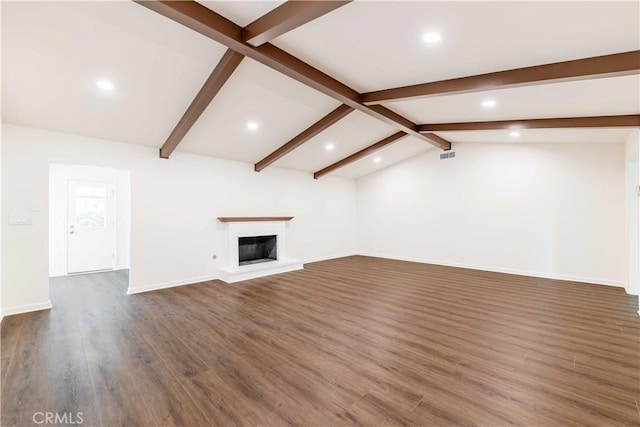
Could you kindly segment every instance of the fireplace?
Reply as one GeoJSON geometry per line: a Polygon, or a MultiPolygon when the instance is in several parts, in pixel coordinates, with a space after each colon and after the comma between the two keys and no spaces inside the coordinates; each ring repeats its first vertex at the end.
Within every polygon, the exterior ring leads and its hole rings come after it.
{"type": "Polygon", "coordinates": [[[299,270],[304,268],[301,260],[290,257],[287,248],[287,235],[288,223],[293,217],[218,217],[221,225],[227,232],[227,247],[228,255],[222,259],[223,264],[218,267],[219,279],[227,283],[233,283],[265,276],[299,270]]]}
{"type": "Polygon", "coordinates": [[[277,261],[277,235],[270,235],[266,236],[260,236],[238,237],[238,258],[240,266],[265,262],[277,261]]]}

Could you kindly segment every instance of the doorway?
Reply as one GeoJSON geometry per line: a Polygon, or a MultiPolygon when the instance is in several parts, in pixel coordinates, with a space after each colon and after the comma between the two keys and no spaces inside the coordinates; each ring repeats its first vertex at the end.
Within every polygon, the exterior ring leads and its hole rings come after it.
{"type": "Polygon", "coordinates": [[[90,166],[51,164],[50,171],[49,259],[49,275],[52,277],[129,269],[130,223],[130,180],[128,171],[90,166]]]}
{"type": "Polygon", "coordinates": [[[68,181],[67,198],[67,273],[70,274],[115,269],[116,235],[115,200],[115,182],[68,181]]]}

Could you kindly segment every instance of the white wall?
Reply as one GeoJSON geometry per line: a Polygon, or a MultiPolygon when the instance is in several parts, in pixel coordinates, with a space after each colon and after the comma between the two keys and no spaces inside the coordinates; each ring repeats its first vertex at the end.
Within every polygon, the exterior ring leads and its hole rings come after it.
{"type": "Polygon", "coordinates": [[[216,277],[217,266],[226,264],[225,229],[215,218],[219,216],[296,216],[288,226],[288,255],[309,261],[357,253],[624,286],[627,281],[625,206],[625,144],[456,144],[456,158],[440,161],[436,149],[358,180],[354,181],[331,177],[313,181],[311,174],[270,167],[258,175],[249,164],[178,153],[169,160],[158,159],[158,149],[4,124],[2,130],[2,306],[5,314],[45,307],[48,301],[48,227],[49,165],[54,163],[90,165],[131,171],[131,289],[174,283],[187,283],[216,277]],[[34,225],[7,226],[7,216],[31,216],[34,225]]]}
{"type": "MultiPolygon", "coordinates": [[[[0,324],[4,316],[3,306],[3,300],[2,296],[3,292],[2,271],[2,245],[0,245],[0,324]]],[[[2,139],[0,136],[0,202],[2,199],[2,139]]],[[[0,203],[0,243],[2,240],[2,232],[4,225],[4,217],[2,214],[2,203],[0,203]]],[[[1,82],[2,59],[2,55],[0,55],[0,80],[1,82]]],[[[1,96],[0,97],[0,117],[3,117],[2,113],[1,96]]],[[[0,23],[2,16],[2,8],[0,4],[0,23]]],[[[1,37],[2,30],[0,33],[0,46],[2,46],[1,37]]],[[[0,122],[0,129],[2,125],[0,122]]]]}
{"type": "Polygon", "coordinates": [[[640,294],[640,209],[637,189],[640,184],[640,171],[639,167],[640,145],[640,130],[634,129],[631,134],[625,145],[626,149],[626,183],[625,187],[626,209],[627,263],[627,292],[636,295],[640,294]]]}
{"type": "Polygon", "coordinates": [[[356,202],[354,181],[332,177],[313,181],[311,174],[269,167],[258,175],[249,164],[178,153],[169,160],[159,159],[157,148],[126,144],[5,124],[2,129],[2,193],[3,223],[12,215],[30,215],[34,225],[5,227],[2,238],[3,272],[3,306],[13,312],[42,307],[48,300],[48,177],[50,163],[80,164],[129,170],[131,174],[131,289],[170,283],[187,283],[215,277],[217,266],[225,263],[225,230],[217,221],[217,216],[295,216],[288,229],[288,251],[290,256],[306,260],[327,258],[352,254],[356,251],[356,202]],[[219,255],[217,260],[212,259],[213,254],[219,255]]]}
{"type": "MultiPolygon", "coordinates": [[[[2,305],[3,300],[2,295],[3,291],[2,278],[2,245],[0,244],[0,321],[1,323],[4,317],[3,303],[2,305]]],[[[0,136],[0,202],[2,199],[2,139],[0,136]]],[[[0,203],[0,242],[2,241],[2,231],[4,227],[4,217],[2,214],[2,203],[0,203]]]]}
{"type": "Polygon", "coordinates": [[[456,159],[439,160],[439,150],[434,150],[358,180],[358,233],[359,253],[427,262],[623,286],[627,279],[625,253],[624,144],[511,144],[459,143],[455,145],[456,159]]]}
{"type": "Polygon", "coordinates": [[[68,183],[75,180],[86,181],[113,182],[115,190],[115,209],[116,249],[115,269],[129,269],[130,219],[130,175],[128,171],[116,169],[77,165],[51,164],[50,169],[49,192],[49,276],[67,275],[67,203],[68,183]]]}

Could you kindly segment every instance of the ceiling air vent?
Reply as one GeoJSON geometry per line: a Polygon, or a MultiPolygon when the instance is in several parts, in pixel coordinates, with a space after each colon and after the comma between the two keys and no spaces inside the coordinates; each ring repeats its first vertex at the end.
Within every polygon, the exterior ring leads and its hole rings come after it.
{"type": "Polygon", "coordinates": [[[451,151],[449,151],[440,154],[440,159],[442,160],[452,158],[456,157],[455,156],[455,152],[451,151]]]}

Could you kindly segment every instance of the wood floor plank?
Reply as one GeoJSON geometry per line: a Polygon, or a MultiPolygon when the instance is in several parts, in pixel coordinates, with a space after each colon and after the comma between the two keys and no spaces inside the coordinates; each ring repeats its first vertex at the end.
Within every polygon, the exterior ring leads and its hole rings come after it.
{"type": "Polygon", "coordinates": [[[20,316],[9,316],[5,319],[3,319],[0,329],[0,336],[2,339],[0,342],[0,370],[1,374],[0,379],[3,388],[6,383],[6,376],[9,371],[10,366],[14,359],[18,340],[22,335],[20,329],[24,326],[25,322],[23,322],[20,316]]]}
{"type": "Polygon", "coordinates": [[[309,264],[303,270],[229,285],[214,281],[131,296],[127,295],[128,277],[122,271],[52,279],[51,288],[52,310],[7,317],[1,328],[2,425],[33,425],[33,411],[83,412],[85,425],[282,426],[476,425],[481,426],[597,426],[640,425],[640,328],[637,300],[618,288],[357,256],[309,264]]]}
{"type": "Polygon", "coordinates": [[[21,333],[17,338],[15,353],[13,359],[3,382],[2,393],[2,425],[27,425],[33,423],[32,418],[35,412],[43,412],[47,410],[46,405],[50,390],[47,390],[47,385],[39,379],[43,376],[43,360],[40,356],[43,342],[46,342],[46,337],[37,332],[45,328],[45,323],[47,319],[34,313],[28,313],[19,316],[19,321],[24,322],[21,331],[29,330],[29,333],[21,333]],[[38,395],[38,399],[33,398],[38,395]]]}

